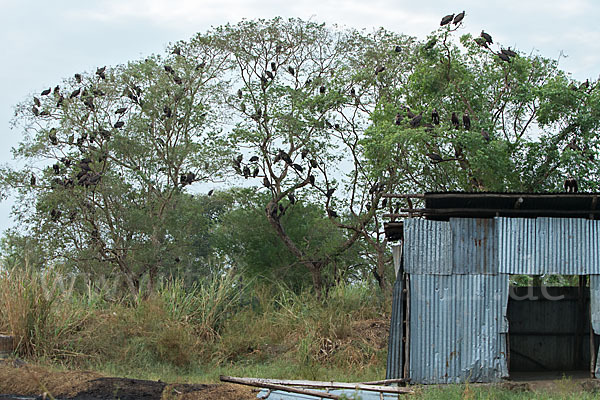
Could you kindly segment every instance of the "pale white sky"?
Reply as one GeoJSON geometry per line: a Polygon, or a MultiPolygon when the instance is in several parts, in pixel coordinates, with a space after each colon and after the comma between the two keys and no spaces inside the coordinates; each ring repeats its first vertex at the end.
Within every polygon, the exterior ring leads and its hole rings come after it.
{"type": "MultiPolygon", "coordinates": [[[[119,64],[162,51],[169,42],[190,38],[194,33],[227,23],[235,23],[244,18],[296,17],[356,28],[384,28],[420,38],[437,28],[443,15],[466,11],[464,31],[477,35],[483,28],[492,35],[495,42],[529,53],[535,51],[546,57],[557,58],[561,52],[568,56],[560,61],[560,66],[578,80],[597,79],[600,73],[600,1],[586,0],[549,0],[463,1],[349,0],[344,1],[322,0],[297,1],[257,0],[110,0],[94,1],[68,0],[43,1],[39,0],[0,0],[0,143],[0,164],[13,163],[10,148],[16,146],[21,132],[10,129],[9,122],[14,114],[14,105],[49,86],[54,86],[60,79],[85,70],[94,70],[98,66],[119,64]]],[[[0,203],[0,233],[14,224],[9,217],[11,202],[0,203]]]]}

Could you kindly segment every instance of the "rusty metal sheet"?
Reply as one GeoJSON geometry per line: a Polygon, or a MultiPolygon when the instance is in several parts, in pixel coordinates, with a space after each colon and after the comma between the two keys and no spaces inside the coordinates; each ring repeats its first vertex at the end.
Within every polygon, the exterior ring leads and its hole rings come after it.
{"type": "Polygon", "coordinates": [[[508,328],[506,313],[508,298],[508,275],[412,275],[410,282],[411,297],[410,304],[410,350],[409,377],[413,383],[435,384],[439,383],[480,382],[490,382],[497,381],[508,375],[506,356],[506,335],[508,328]]]}
{"type": "Polygon", "coordinates": [[[498,265],[496,233],[495,219],[465,218],[454,218],[449,221],[452,232],[453,246],[453,274],[498,274],[498,265]]]}
{"type": "Polygon", "coordinates": [[[434,221],[412,218],[405,220],[405,268],[407,273],[414,274],[437,274],[448,275],[452,273],[453,260],[452,253],[452,231],[449,223],[442,221],[434,221]]]}

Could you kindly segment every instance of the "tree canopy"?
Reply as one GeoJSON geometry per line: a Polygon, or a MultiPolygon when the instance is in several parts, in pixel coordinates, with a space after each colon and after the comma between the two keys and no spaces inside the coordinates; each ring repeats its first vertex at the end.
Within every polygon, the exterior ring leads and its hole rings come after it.
{"type": "Polygon", "coordinates": [[[22,225],[5,244],[10,247],[39,242],[35,255],[60,260],[78,270],[118,272],[131,292],[138,292],[144,279],[151,291],[158,274],[195,267],[208,258],[234,260],[251,274],[276,275],[283,271],[296,283],[308,272],[317,293],[335,281],[340,259],[349,264],[366,263],[382,288],[386,286],[386,263],[390,260],[380,218],[394,208],[382,195],[387,192],[418,191],[560,191],[566,175],[573,174],[582,190],[598,190],[598,132],[600,121],[600,94],[597,81],[576,82],[553,60],[493,44],[490,36],[465,33],[467,19],[443,25],[421,40],[381,29],[369,32],[292,19],[274,18],[221,26],[169,46],[167,54],[78,74],[20,103],[16,109],[15,126],[25,134],[14,156],[25,161],[21,167],[3,167],[0,173],[2,188],[15,190],[19,198],[15,212],[22,225]],[[218,196],[198,195],[208,184],[252,188],[219,191],[218,196]]]}

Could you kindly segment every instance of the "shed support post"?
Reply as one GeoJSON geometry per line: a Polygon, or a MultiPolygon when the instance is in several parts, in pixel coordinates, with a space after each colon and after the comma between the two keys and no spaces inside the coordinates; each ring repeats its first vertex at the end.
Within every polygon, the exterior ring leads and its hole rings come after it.
{"type": "Polygon", "coordinates": [[[405,291],[404,267],[402,246],[399,252],[394,251],[394,263],[398,268],[393,290],[392,311],[389,334],[388,350],[386,374],[386,379],[397,379],[404,378],[403,370],[404,350],[404,313],[405,291]]]}

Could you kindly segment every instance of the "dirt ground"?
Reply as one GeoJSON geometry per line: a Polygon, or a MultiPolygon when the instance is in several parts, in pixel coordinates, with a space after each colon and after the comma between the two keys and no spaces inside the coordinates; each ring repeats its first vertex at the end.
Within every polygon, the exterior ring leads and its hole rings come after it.
{"type": "Polygon", "coordinates": [[[84,371],[74,371],[58,372],[12,360],[1,360],[0,365],[0,399],[13,399],[20,398],[14,396],[27,396],[31,398],[42,398],[44,391],[59,399],[98,400],[118,399],[122,400],[152,399],[213,400],[237,400],[256,399],[256,392],[251,388],[229,384],[169,384],[159,381],[152,381],[122,378],[106,377],[94,372],[84,371]]]}
{"type": "MultiPolygon", "coordinates": [[[[45,391],[58,399],[97,400],[119,399],[123,400],[152,399],[171,400],[245,400],[256,399],[257,390],[253,388],[230,384],[177,384],[155,381],[110,377],[106,377],[95,372],[85,371],[53,371],[43,367],[27,364],[19,360],[0,360],[0,400],[10,399],[15,400],[42,399],[45,391]]],[[[525,391],[571,393],[582,390],[600,393],[600,381],[591,378],[586,373],[567,373],[555,375],[521,374],[513,380],[494,385],[517,392],[525,391]]],[[[491,385],[489,384],[470,384],[474,387],[491,385]]],[[[425,391],[429,387],[422,387],[425,391]]]]}

